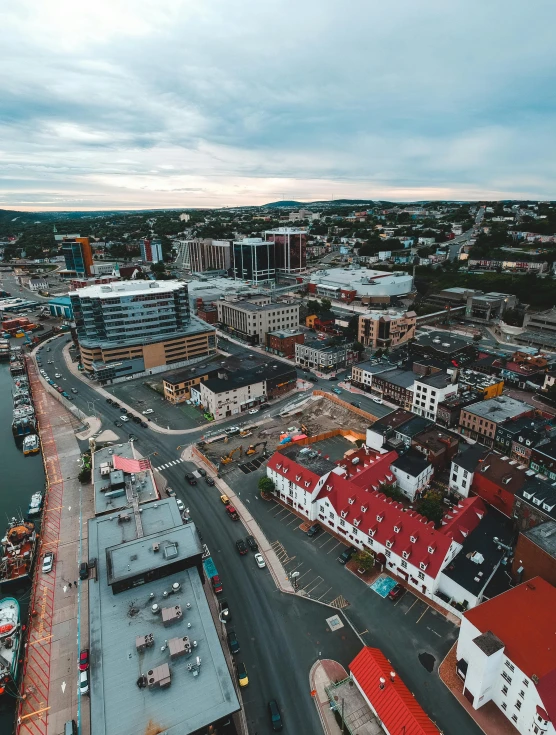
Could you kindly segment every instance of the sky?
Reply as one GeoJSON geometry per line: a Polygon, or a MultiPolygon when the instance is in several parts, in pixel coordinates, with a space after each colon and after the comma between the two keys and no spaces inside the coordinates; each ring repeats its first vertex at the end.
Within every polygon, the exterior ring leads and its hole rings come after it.
{"type": "Polygon", "coordinates": [[[556,4],[551,0],[381,0],[97,0],[87,3],[64,0],[3,0],[0,63],[0,208],[27,210],[77,210],[256,205],[281,199],[310,200],[346,198],[404,201],[435,199],[556,199],[556,43],[556,4]]]}

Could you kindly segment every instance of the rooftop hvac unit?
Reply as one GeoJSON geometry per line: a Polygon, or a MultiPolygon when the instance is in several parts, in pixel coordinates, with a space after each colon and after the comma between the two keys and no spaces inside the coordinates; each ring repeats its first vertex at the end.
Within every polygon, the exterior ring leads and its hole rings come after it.
{"type": "Polygon", "coordinates": [[[160,613],[161,611],[161,609],[159,605],[155,603],[151,606],[151,612],[156,615],[160,613]]]}

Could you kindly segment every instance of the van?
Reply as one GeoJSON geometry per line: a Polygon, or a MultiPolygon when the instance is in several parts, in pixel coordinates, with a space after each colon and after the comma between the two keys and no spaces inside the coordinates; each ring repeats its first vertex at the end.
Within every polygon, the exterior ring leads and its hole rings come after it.
{"type": "Polygon", "coordinates": [[[64,735],[77,735],[77,727],[74,719],[67,721],[64,726],[64,735]]]}

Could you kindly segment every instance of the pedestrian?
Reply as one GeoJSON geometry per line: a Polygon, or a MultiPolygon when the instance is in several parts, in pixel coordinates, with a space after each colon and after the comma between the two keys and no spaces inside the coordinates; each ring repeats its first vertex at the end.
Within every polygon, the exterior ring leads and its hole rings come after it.
{"type": "Polygon", "coordinates": [[[77,581],[74,581],[74,586],[77,587],[77,581]]]}
{"type": "Polygon", "coordinates": [[[70,589],[72,587],[72,583],[70,582],[68,584],[70,589]]]}

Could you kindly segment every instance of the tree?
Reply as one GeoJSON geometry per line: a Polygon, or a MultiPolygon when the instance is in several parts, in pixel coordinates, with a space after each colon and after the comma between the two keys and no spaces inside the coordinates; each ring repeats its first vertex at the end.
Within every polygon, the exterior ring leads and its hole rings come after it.
{"type": "Polygon", "coordinates": [[[507,309],[504,313],[502,318],[505,324],[512,326],[522,327],[524,314],[517,309],[507,309]]]}
{"type": "Polygon", "coordinates": [[[272,494],[275,489],[275,484],[273,480],[266,476],[264,476],[259,479],[258,483],[258,487],[261,492],[266,495],[272,494]]]}
{"type": "Polygon", "coordinates": [[[356,341],[353,342],[352,347],[353,350],[359,352],[360,355],[364,350],[365,349],[364,345],[360,342],[356,340],[356,341]]]}
{"type": "Polygon", "coordinates": [[[361,569],[365,571],[369,571],[373,569],[374,565],[374,557],[372,553],[367,552],[363,551],[360,551],[355,554],[353,558],[357,565],[358,569],[361,569]]]}
{"type": "Polygon", "coordinates": [[[78,478],[79,482],[83,484],[87,484],[90,483],[91,479],[91,468],[89,467],[83,467],[80,472],[79,471],[78,478]]]}
{"type": "Polygon", "coordinates": [[[325,298],[324,300],[323,298],[320,304],[320,309],[321,309],[320,313],[322,313],[330,311],[332,304],[330,300],[325,298]]]}
{"type": "Polygon", "coordinates": [[[396,501],[401,501],[405,499],[405,495],[403,493],[396,485],[392,483],[393,484],[386,484],[381,487],[381,492],[385,494],[388,497],[396,501]]]}
{"type": "Polygon", "coordinates": [[[417,503],[417,511],[429,520],[435,522],[435,527],[439,527],[444,514],[444,509],[441,495],[437,492],[430,491],[417,503]]]}

